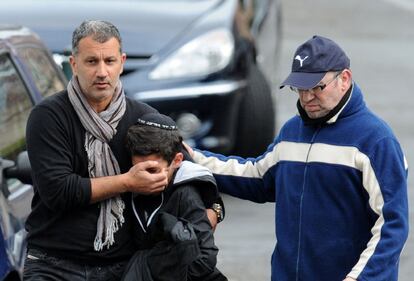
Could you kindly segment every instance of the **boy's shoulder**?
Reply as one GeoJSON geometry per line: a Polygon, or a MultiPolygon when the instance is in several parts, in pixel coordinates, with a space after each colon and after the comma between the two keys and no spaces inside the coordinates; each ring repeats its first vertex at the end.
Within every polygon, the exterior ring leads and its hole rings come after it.
{"type": "Polygon", "coordinates": [[[185,201],[191,200],[195,200],[200,199],[205,207],[210,207],[213,203],[218,202],[219,195],[217,187],[216,182],[211,172],[206,168],[198,164],[188,161],[183,161],[180,167],[176,172],[173,182],[169,188],[169,192],[171,196],[184,198],[185,201]]]}
{"type": "Polygon", "coordinates": [[[173,182],[173,186],[179,186],[185,184],[196,184],[205,183],[210,184],[216,186],[216,182],[210,170],[207,168],[198,164],[188,161],[183,161],[180,166],[177,170],[174,177],[173,182]]]}

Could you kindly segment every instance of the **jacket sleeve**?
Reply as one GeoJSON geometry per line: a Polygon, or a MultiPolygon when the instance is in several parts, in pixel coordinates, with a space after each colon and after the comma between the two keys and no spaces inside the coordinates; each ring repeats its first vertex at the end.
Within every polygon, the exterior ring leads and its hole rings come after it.
{"type": "Polygon", "coordinates": [[[399,259],[403,247],[408,236],[408,209],[407,182],[408,166],[399,144],[394,138],[387,137],[377,143],[369,154],[362,171],[363,177],[363,185],[369,195],[369,204],[372,210],[379,216],[371,230],[372,236],[365,249],[361,254],[357,263],[348,275],[358,280],[370,281],[389,280],[397,280],[399,259]]]}
{"type": "Polygon", "coordinates": [[[58,114],[56,109],[51,109],[50,106],[39,105],[34,108],[29,117],[26,132],[27,149],[32,169],[32,175],[35,191],[39,193],[40,199],[49,209],[56,211],[63,211],[72,209],[80,206],[89,204],[91,193],[91,184],[89,178],[84,178],[76,174],[74,164],[77,151],[72,147],[71,142],[74,137],[69,135],[68,122],[63,122],[64,118],[62,114],[58,114]]]}
{"type": "Polygon", "coordinates": [[[218,249],[215,244],[214,240],[213,231],[209,222],[203,202],[197,191],[193,188],[181,188],[176,192],[180,197],[179,201],[180,203],[178,216],[190,222],[192,225],[196,234],[201,254],[190,266],[188,272],[190,280],[200,280],[210,274],[215,270],[217,259],[218,249]]]}
{"type": "Polygon", "coordinates": [[[204,166],[211,170],[216,180],[219,191],[235,197],[259,203],[270,202],[275,202],[275,191],[274,168],[278,160],[278,147],[276,143],[272,143],[264,154],[256,158],[249,158],[245,159],[240,157],[232,156],[225,156],[205,151],[194,150],[194,158],[195,162],[204,166]]]}

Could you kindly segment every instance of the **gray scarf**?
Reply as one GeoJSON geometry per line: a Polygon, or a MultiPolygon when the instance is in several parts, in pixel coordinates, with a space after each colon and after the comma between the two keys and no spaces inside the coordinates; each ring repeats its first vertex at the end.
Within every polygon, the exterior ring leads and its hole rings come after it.
{"type": "MultiPolygon", "coordinates": [[[[107,109],[97,114],[88,103],[79,85],[77,78],[73,77],[67,87],[69,99],[86,131],[85,138],[85,148],[88,158],[88,171],[91,178],[115,175],[120,173],[119,165],[108,143],[117,132],[116,128],[120,120],[124,115],[126,107],[125,97],[120,80],[117,86],[113,97],[107,109]]],[[[125,205],[119,194],[117,197],[111,198],[101,202],[100,207],[100,214],[97,223],[97,231],[94,243],[94,247],[95,251],[101,251],[105,245],[108,249],[114,242],[114,233],[121,227],[124,222],[123,212],[125,205]]]]}

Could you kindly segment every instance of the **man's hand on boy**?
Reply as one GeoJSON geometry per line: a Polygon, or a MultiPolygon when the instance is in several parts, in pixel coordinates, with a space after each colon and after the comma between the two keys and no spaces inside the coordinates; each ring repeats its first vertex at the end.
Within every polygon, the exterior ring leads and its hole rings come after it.
{"type": "Polygon", "coordinates": [[[182,143],[184,147],[190,155],[192,158],[194,155],[194,151],[188,144],[183,141],[182,143]]]}

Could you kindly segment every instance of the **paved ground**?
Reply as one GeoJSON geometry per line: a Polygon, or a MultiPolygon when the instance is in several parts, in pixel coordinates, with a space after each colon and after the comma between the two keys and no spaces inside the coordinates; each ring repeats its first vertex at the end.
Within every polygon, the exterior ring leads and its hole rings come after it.
{"type": "MultiPolygon", "coordinates": [[[[277,71],[271,78],[275,91],[279,126],[295,112],[295,103],[296,97],[287,91],[276,91],[277,86],[281,79],[289,73],[293,53],[297,46],[315,34],[331,37],[341,45],[350,56],[354,77],[365,93],[366,102],[374,111],[390,124],[401,143],[409,163],[414,163],[414,112],[414,95],[412,81],[414,77],[414,0],[364,0],[333,1],[315,0],[311,1],[299,0],[291,1],[283,0],[283,30],[282,53],[276,66],[277,71]]],[[[272,204],[259,205],[228,197],[224,197],[227,210],[226,221],[216,230],[216,239],[220,250],[218,266],[232,281],[270,280],[270,256],[275,242],[274,235],[274,208],[272,204]]],[[[400,262],[400,281],[413,281],[414,271],[414,236],[411,232],[400,262]]],[[[409,176],[410,226],[414,224],[414,202],[413,177],[411,172],[409,176]]],[[[264,58],[264,63],[268,63],[272,60],[264,58]]],[[[269,64],[264,67],[271,68],[269,64]]]]}

